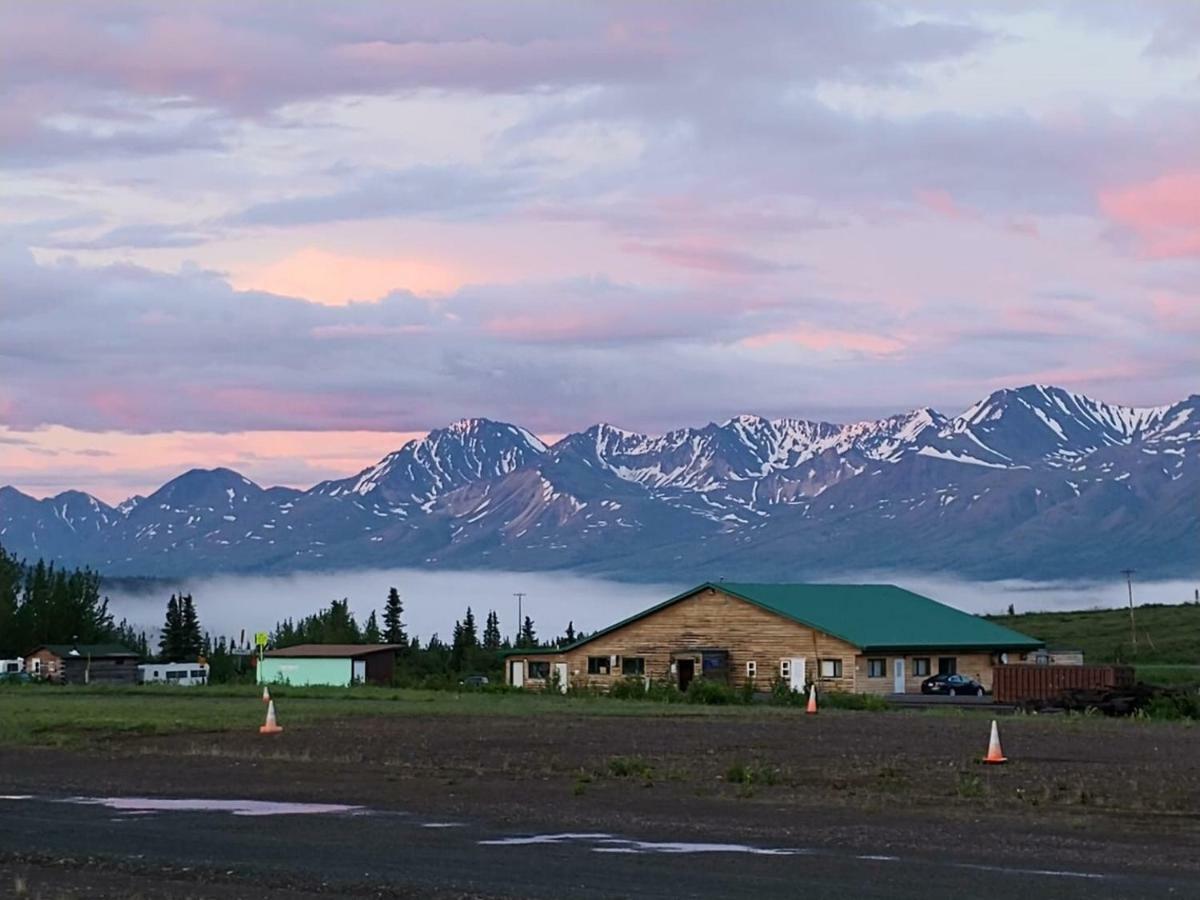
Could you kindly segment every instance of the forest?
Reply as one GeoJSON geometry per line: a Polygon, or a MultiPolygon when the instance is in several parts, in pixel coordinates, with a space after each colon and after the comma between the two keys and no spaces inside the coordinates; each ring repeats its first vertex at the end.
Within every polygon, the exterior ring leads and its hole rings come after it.
{"type": "MultiPolygon", "coordinates": [[[[166,602],[164,619],[153,644],[146,630],[114,619],[102,590],[102,575],[89,569],[64,569],[40,560],[29,565],[0,547],[0,659],[22,656],[44,643],[119,643],[138,653],[143,661],[185,661],[203,658],[210,664],[210,682],[252,680],[251,647],[245,637],[216,635],[204,629],[196,600],[188,593],[171,594],[166,602]]],[[[305,643],[376,643],[397,645],[397,684],[435,686],[458,683],[461,677],[474,674],[499,676],[504,650],[539,645],[534,620],[525,616],[514,640],[502,635],[500,619],[494,610],[487,611],[481,628],[471,607],[455,622],[448,641],[433,633],[424,643],[405,629],[403,600],[397,587],[389,588],[381,618],[374,609],[359,623],[351,612],[349,598],[331,601],[329,606],[301,618],[281,620],[269,634],[268,648],[280,648],[305,643]]],[[[564,633],[541,644],[561,646],[583,638],[569,621],[564,633]]]]}

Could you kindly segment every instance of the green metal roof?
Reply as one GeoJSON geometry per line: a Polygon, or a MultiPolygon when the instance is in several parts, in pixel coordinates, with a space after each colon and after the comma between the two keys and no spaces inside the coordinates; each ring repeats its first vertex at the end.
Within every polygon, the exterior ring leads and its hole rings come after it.
{"type": "Polygon", "coordinates": [[[722,591],[774,613],[843,640],[865,651],[896,649],[947,649],[1014,650],[1041,647],[1044,642],[907,590],[889,584],[784,584],[728,582],[706,582],[552,653],[573,649],[654,613],[710,587],[722,591]]]}
{"type": "Polygon", "coordinates": [[[107,644],[49,644],[38,646],[30,655],[44,649],[48,650],[55,655],[64,658],[73,656],[72,651],[77,651],[79,657],[124,656],[136,657],[138,654],[123,645],[112,643],[107,644]]]}

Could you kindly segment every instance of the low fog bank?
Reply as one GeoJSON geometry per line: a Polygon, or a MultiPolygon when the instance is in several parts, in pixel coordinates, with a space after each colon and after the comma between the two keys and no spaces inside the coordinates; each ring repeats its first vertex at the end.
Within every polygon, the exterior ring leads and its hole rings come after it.
{"type": "Polygon", "coordinates": [[[397,569],[268,576],[228,575],[181,579],[148,592],[128,589],[118,585],[107,591],[111,610],[118,621],[124,617],[140,629],[157,630],[163,622],[167,597],[173,592],[192,593],[202,626],[212,634],[239,637],[243,628],[249,640],[256,631],[271,631],[282,618],[296,619],[328,606],[331,600],[349,599],[351,610],[361,625],[374,608],[381,619],[389,587],[396,586],[404,602],[404,620],[409,636],[418,636],[424,643],[434,633],[449,642],[455,620],[462,618],[468,605],[472,608],[481,631],[489,609],[498,612],[502,634],[511,638],[517,630],[517,592],[523,592],[522,614],[533,619],[537,638],[549,640],[562,634],[571,621],[576,631],[598,629],[675,594],[686,585],[631,584],[566,574],[511,572],[444,572],[397,569]]]}
{"type": "MultiPolygon", "coordinates": [[[[1011,603],[1016,613],[1114,608],[1128,606],[1128,588],[1122,575],[1115,575],[1113,579],[1104,581],[1039,582],[1015,579],[996,581],[973,581],[940,575],[886,572],[866,572],[826,579],[849,583],[891,583],[969,612],[979,614],[1004,614],[1011,603]]],[[[1178,604],[1195,601],[1200,579],[1146,582],[1140,584],[1134,576],[1133,591],[1135,604],[1178,604]]]]}
{"type": "MultiPolygon", "coordinates": [[[[563,634],[570,620],[576,631],[594,631],[667,598],[692,585],[679,583],[653,584],[620,582],[559,573],[493,572],[444,572],[400,569],[271,576],[222,576],[183,579],[148,592],[115,586],[108,593],[113,614],[153,633],[162,624],[167,596],[174,590],[193,594],[203,627],[214,635],[237,636],[272,629],[283,618],[299,618],[346,596],[357,619],[362,623],[374,608],[380,616],[389,587],[396,586],[404,601],[407,632],[425,641],[434,633],[449,641],[454,622],[471,606],[481,629],[487,610],[497,610],[503,635],[512,637],[517,626],[517,592],[523,592],[522,612],[534,620],[537,637],[548,640],[563,634]]],[[[972,613],[1004,613],[1010,604],[1019,612],[1120,607],[1128,603],[1125,582],[1118,576],[1106,582],[1041,583],[1017,580],[978,582],[937,575],[858,571],[822,580],[852,583],[892,583],[972,613]]],[[[1134,602],[1172,604],[1194,601],[1198,582],[1170,581],[1135,583],[1134,602]]]]}

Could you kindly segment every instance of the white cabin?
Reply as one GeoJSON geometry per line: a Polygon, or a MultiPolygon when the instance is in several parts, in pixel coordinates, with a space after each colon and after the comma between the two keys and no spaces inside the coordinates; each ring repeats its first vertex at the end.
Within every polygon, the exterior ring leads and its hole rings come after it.
{"type": "Polygon", "coordinates": [[[181,686],[207,685],[209,674],[209,664],[187,663],[150,663],[138,666],[138,682],[143,684],[154,683],[164,683],[181,686]]]}

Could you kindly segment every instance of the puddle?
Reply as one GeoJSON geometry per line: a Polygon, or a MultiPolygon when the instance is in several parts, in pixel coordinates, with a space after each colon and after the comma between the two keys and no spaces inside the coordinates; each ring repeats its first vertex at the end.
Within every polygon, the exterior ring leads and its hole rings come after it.
{"type": "Polygon", "coordinates": [[[364,810],[361,806],[339,804],[301,803],[247,800],[175,799],[126,797],[106,798],[75,797],[60,802],[103,806],[129,815],[146,814],[161,812],[223,812],[238,816],[315,815],[325,814],[353,814],[364,810]]]}
{"type": "Polygon", "coordinates": [[[593,852],[632,854],[677,854],[730,853],[773,856],[789,856],[800,855],[810,852],[799,848],[763,848],[740,844],[692,842],[651,842],[616,837],[605,833],[560,833],[502,838],[480,841],[481,845],[504,846],[515,846],[572,843],[591,843],[596,845],[591,848],[593,852]]]}
{"type": "Polygon", "coordinates": [[[605,833],[562,833],[554,834],[511,837],[479,841],[479,845],[506,846],[513,846],[562,843],[576,841],[592,841],[615,840],[612,835],[605,833]]]}
{"type": "Polygon", "coordinates": [[[437,829],[458,828],[463,827],[463,823],[451,822],[430,822],[426,823],[422,823],[421,828],[437,829]]]}
{"type": "Polygon", "coordinates": [[[0,795],[0,801],[21,801],[34,799],[32,795],[0,795]]]}

